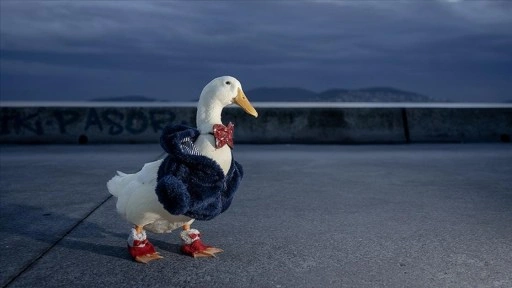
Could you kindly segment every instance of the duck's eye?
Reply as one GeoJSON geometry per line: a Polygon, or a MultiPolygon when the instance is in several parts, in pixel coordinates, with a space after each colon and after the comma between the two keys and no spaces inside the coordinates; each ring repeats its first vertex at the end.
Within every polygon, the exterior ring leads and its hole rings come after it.
{"type": "Polygon", "coordinates": [[[226,81],[225,84],[227,85],[231,85],[231,82],[230,81],[226,81]]]}

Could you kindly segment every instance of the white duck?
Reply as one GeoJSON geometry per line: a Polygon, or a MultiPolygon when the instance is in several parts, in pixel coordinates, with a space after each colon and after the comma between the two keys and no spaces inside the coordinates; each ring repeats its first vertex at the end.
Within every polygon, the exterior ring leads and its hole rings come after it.
{"type": "MultiPolygon", "coordinates": [[[[136,261],[146,263],[152,260],[163,258],[155,250],[152,244],[147,241],[144,229],[158,233],[168,233],[179,227],[183,228],[181,237],[185,243],[181,250],[195,257],[203,257],[212,256],[223,250],[202,244],[199,237],[199,231],[189,228],[194,219],[183,215],[174,215],[168,212],[159,201],[158,197],[154,191],[157,184],[157,173],[163,159],[150,163],[146,163],[140,171],[134,174],[125,174],[120,172],[107,183],[108,191],[118,198],[116,207],[119,214],[134,226],[128,239],[129,251],[136,261]]],[[[221,115],[223,108],[233,103],[239,105],[249,114],[257,117],[257,113],[246,97],[238,80],[229,76],[225,76],[214,79],[206,85],[202,91],[198,104],[196,122],[200,134],[194,143],[195,147],[200,154],[216,161],[226,176],[232,163],[232,156],[231,147],[227,145],[218,148],[217,141],[213,134],[215,125],[222,124],[221,115]]]]}

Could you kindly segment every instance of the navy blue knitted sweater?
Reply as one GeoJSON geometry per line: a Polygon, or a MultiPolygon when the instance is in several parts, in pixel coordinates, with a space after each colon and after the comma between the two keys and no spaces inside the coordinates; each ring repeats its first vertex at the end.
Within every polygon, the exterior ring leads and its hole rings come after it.
{"type": "Polygon", "coordinates": [[[164,129],[160,141],[161,146],[168,154],[159,167],[156,190],[158,199],[169,213],[176,215],[184,215],[199,220],[209,220],[217,216],[228,208],[243,176],[243,170],[241,165],[233,160],[227,175],[224,175],[222,168],[213,160],[200,154],[194,144],[200,132],[193,128],[182,125],[169,126],[164,129]]]}

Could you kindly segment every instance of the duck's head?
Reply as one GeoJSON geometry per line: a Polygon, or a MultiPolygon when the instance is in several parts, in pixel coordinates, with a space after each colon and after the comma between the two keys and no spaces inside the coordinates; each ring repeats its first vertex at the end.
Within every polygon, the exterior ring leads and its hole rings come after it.
{"type": "Polygon", "coordinates": [[[231,104],[235,104],[239,106],[247,113],[257,118],[258,114],[251,104],[244,93],[240,82],[236,78],[229,76],[223,76],[214,79],[203,88],[199,101],[199,106],[207,107],[211,109],[221,109],[231,104]]]}

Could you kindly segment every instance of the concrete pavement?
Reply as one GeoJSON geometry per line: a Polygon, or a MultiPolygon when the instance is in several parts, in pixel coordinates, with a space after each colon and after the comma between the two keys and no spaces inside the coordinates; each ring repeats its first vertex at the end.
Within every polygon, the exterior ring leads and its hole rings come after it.
{"type": "Polygon", "coordinates": [[[205,242],[225,249],[216,259],[195,259],[179,254],[179,233],[147,235],[166,259],[143,265],[131,260],[126,249],[126,240],[130,227],[115,213],[115,199],[109,197],[105,184],[116,171],[135,172],[145,163],[160,158],[162,149],[157,145],[107,145],[73,146],[49,145],[22,146],[0,145],[0,191],[1,267],[0,283],[2,287],[209,287],[512,287],[512,146],[508,144],[441,144],[335,146],[269,145],[237,145],[234,152],[236,159],[244,165],[245,177],[230,209],[212,221],[196,222],[193,226],[201,231],[205,242]]]}

